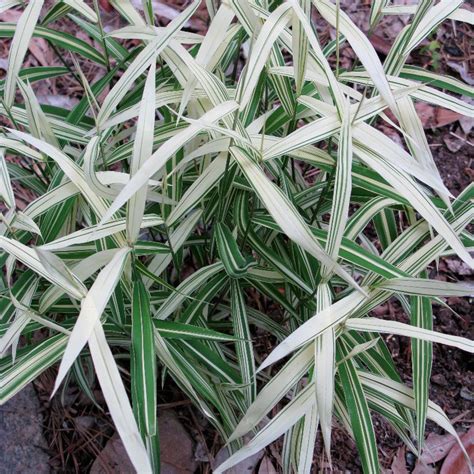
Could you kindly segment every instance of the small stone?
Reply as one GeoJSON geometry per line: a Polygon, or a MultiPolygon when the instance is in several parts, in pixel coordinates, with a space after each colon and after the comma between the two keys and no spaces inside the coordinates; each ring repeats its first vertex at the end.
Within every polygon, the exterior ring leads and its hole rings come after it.
{"type": "Polygon", "coordinates": [[[194,459],[199,462],[209,462],[209,458],[208,453],[203,443],[202,442],[198,442],[195,449],[194,455],[194,459]]]}
{"type": "Polygon", "coordinates": [[[447,381],[444,375],[442,374],[434,374],[431,379],[433,383],[434,383],[441,386],[447,386],[447,381]]]}
{"type": "Polygon", "coordinates": [[[459,138],[448,135],[443,138],[445,144],[449,151],[453,153],[455,153],[459,151],[463,146],[465,142],[459,138]]]}
{"type": "Polygon", "coordinates": [[[187,430],[183,426],[176,415],[171,410],[165,410],[158,416],[158,426],[160,441],[161,474],[180,474],[193,473],[197,467],[197,463],[194,457],[194,442],[187,430]]]}
{"type": "Polygon", "coordinates": [[[96,418],[92,416],[80,416],[73,419],[77,427],[81,430],[90,430],[96,423],[96,418]]]}
{"type": "Polygon", "coordinates": [[[469,134],[474,126],[474,119],[471,117],[464,116],[459,119],[459,122],[464,133],[467,135],[469,134]]]}
{"type": "Polygon", "coordinates": [[[413,469],[416,463],[416,456],[411,452],[409,450],[406,454],[406,460],[407,464],[410,469],[413,469]]]}
{"type": "Polygon", "coordinates": [[[30,384],[0,407],[0,473],[23,473],[46,474],[50,472],[49,457],[46,452],[47,444],[42,431],[42,417],[40,413],[40,404],[33,386],[30,384]]]}
{"type": "Polygon", "coordinates": [[[461,397],[462,398],[469,401],[474,401],[474,393],[466,387],[462,387],[460,391],[460,395],[461,397]]]}

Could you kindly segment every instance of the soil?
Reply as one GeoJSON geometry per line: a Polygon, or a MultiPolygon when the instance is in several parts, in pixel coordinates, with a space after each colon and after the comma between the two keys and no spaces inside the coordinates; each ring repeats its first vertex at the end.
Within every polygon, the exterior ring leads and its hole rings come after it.
{"type": "Polygon", "coordinates": [[[434,144],[438,141],[437,148],[434,149],[433,153],[436,164],[439,170],[444,182],[449,190],[456,196],[474,180],[474,158],[472,145],[465,144],[455,153],[451,152],[445,145],[441,143],[441,136],[436,136],[432,142],[434,144]]]}

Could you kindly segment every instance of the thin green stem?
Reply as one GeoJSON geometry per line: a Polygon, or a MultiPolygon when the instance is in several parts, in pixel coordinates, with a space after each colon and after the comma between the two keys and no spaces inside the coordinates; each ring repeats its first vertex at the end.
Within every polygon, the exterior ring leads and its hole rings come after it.
{"type": "Polygon", "coordinates": [[[94,7],[98,20],[98,24],[101,36],[101,40],[104,51],[105,56],[107,65],[107,72],[110,72],[111,69],[109,53],[107,45],[105,38],[104,30],[100,13],[99,5],[98,4],[98,0],[94,0],[93,3],[94,3],[94,7]]]}

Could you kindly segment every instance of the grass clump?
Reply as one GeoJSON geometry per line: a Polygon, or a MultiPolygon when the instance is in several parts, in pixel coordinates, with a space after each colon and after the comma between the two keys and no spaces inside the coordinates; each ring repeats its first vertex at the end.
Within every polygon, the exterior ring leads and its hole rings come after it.
{"type": "MultiPolygon", "coordinates": [[[[420,100],[472,117],[474,109],[457,97],[474,95],[472,88],[457,80],[405,64],[410,54],[444,19],[462,19],[461,1],[420,2],[418,8],[396,11],[413,15],[382,63],[364,33],[330,0],[206,2],[211,23],[205,36],[185,31],[201,2],[195,0],[165,27],[155,27],[152,1],[143,1],[144,12],[138,12],[129,1],[110,1],[126,26],[105,34],[98,10],[80,0],[59,2],[48,11],[41,1],[29,1],[16,24],[1,24],[0,37],[13,37],[0,108],[5,125],[0,138],[0,193],[4,203],[0,238],[1,262],[5,269],[0,304],[0,402],[5,402],[48,367],[60,362],[54,392],[64,383],[76,383],[91,397],[94,382],[83,370],[92,363],[111,416],[135,468],[139,473],[159,471],[159,438],[156,417],[157,393],[161,378],[171,377],[228,443],[233,455],[214,472],[221,472],[284,435],[283,472],[310,472],[316,435],[320,432],[330,460],[332,419],[337,418],[356,442],[364,472],[380,472],[371,412],[380,414],[415,454],[421,451],[426,420],[431,419],[457,437],[443,410],[428,399],[433,342],[474,352],[472,341],[432,330],[432,303],[442,297],[471,295],[473,288],[461,283],[447,283],[427,278],[427,269],[442,256],[455,255],[472,267],[472,235],[465,229],[473,218],[472,185],[453,200],[438,172],[413,103],[420,100]],[[33,82],[68,74],[83,90],[82,100],[70,110],[39,104],[33,82]],[[413,389],[403,384],[381,333],[412,337],[413,389]],[[63,56],[65,66],[21,68],[32,36],[45,37],[63,56]],[[394,296],[410,316],[410,324],[373,318],[369,312],[394,296]],[[336,40],[321,45],[311,23],[313,9],[337,30],[336,40]],[[391,110],[405,141],[403,148],[374,126],[391,110]],[[54,26],[68,20],[99,45],[98,49],[54,26]],[[339,49],[348,43],[358,59],[350,71],[339,66],[339,49]],[[256,329],[275,344],[269,355],[258,352],[251,341],[256,329]],[[15,192],[22,185],[37,196],[20,213],[15,204],[15,192]],[[94,82],[83,73],[89,64],[103,72],[94,82]],[[277,414],[263,427],[261,421],[277,407],[277,414]],[[130,371],[130,388],[123,382],[122,371],[130,371]],[[28,167],[21,167],[6,155],[19,157],[28,167]]],[[[373,0],[370,19],[372,29],[391,8],[386,1],[373,0]]]]}

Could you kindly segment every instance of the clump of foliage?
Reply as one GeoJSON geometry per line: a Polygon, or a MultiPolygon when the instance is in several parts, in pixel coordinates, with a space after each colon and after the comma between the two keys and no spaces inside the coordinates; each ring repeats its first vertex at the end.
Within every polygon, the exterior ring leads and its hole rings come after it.
{"type": "Polygon", "coordinates": [[[453,199],[439,175],[413,103],[422,101],[473,117],[473,107],[457,97],[474,95],[473,89],[462,82],[405,64],[410,54],[443,20],[469,18],[460,0],[422,1],[415,7],[391,7],[386,0],[373,0],[370,18],[372,29],[385,14],[411,14],[410,23],[400,32],[383,64],[363,32],[331,0],[242,0],[206,1],[211,23],[205,36],[185,31],[201,2],[196,0],[165,27],[155,27],[152,1],[144,0],[142,13],[128,0],[110,1],[127,26],[105,34],[96,1],[93,8],[81,0],[63,0],[46,11],[41,0],[2,2],[2,10],[21,4],[22,15],[16,24],[0,24],[0,37],[12,37],[7,76],[1,84],[0,112],[6,124],[0,137],[0,193],[4,203],[0,233],[0,259],[5,271],[0,302],[0,402],[5,402],[48,367],[60,361],[55,389],[73,381],[92,397],[96,380],[100,385],[111,416],[138,473],[159,472],[159,438],[156,417],[157,392],[162,381],[170,377],[208,418],[233,453],[215,472],[221,472],[284,435],[283,472],[310,472],[316,436],[319,431],[330,459],[332,419],[337,418],[355,440],[365,472],[380,472],[371,412],[380,414],[414,453],[420,453],[427,418],[457,436],[442,409],[428,399],[433,342],[474,351],[472,341],[432,331],[432,302],[444,296],[472,294],[470,286],[427,279],[427,271],[441,256],[456,255],[472,267],[473,236],[465,229],[473,219],[473,185],[453,199]],[[83,89],[83,99],[71,110],[39,104],[32,83],[69,73],[83,89]],[[413,389],[403,384],[381,334],[412,337],[413,389]],[[32,36],[43,37],[63,54],[65,66],[21,68],[32,36]],[[410,324],[372,317],[370,311],[395,296],[411,319],[410,324]],[[322,45],[310,21],[314,10],[336,29],[336,39],[322,45]],[[378,120],[395,124],[384,112],[391,110],[405,142],[403,147],[374,127],[378,120]],[[54,26],[58,20],[72,22],[100,47],[95,47],[54,26]],[[20,212],[15,206],[15,186],[27,188],[38,196],[20,212]],[[358,58],[352,71],[339,65],[339,50],[348,43],[358,58]],[[257,330],[275,345],[269,355],[256,351],[251,339],[257,330]],[[103,68],[101,77],[89,83],[83,71],[87,61],[103,68]],[[272,301],[266,312],[254,302],[272,301]],[[126,371],[130,378],[129,393],[121,375],[126,371]]]}

